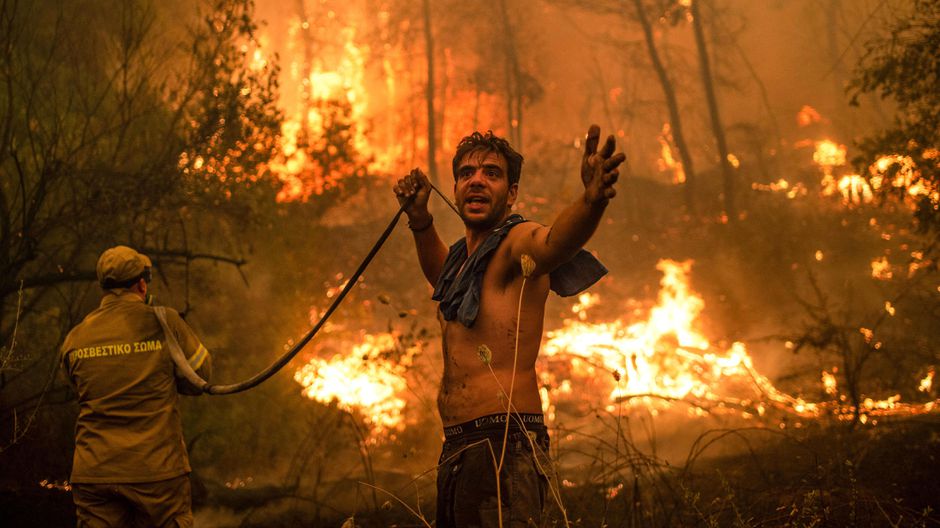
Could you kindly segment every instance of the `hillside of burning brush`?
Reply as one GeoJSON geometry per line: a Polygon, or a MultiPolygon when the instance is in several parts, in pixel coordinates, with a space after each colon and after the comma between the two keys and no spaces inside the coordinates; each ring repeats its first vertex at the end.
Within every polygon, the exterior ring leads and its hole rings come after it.
{"type": "MultiPolygon", "coordinates": [[[[684,302],[700,300],[691,320],[656,330],[648,363],[660,369],[640,395],[624,389],[641,374],[628,350],[619,350],[621,367],[598,364],[597,348],[580,357],[565,349],[540,363],[552,416],[559,462],[569,489],[620,488],[638,468],[624,464],[613,474],[596,462],[626,457],[626,441],[658,468],[681,465],[697,437],[709,429],[755,427],[786,434],[849,428],[854,420],[865,430],[885,426],[886,415],[917,415],[926,408],[904,406],[905,402],[932,402],[936,392],[927,380],[936,338],[921,269],[911,273],[903,252],[916,246],[902,208],[870,205],[848,208],[839,198],[818,195],[818,169],[810,162],[792,167],[791,181],[804,181],[810,192],[797,198],[755,190],[742,194],[742,219],[723,224],[706,203],[696,216],[679,214],[679,191],[636,174],[627,177],[591,245],[612,272],[592,290],[592,299],[551,299],[545,320],[550,342],[573,321],[594,332],[602,325],[620,324],[616,339],[632,336],[627,329],[650,322],[652,312],[662,301],[663,258],[684,264],[684,302]],[[899,270],[890,281],[872,277],[872,264],[887,253],[899,270]],[[851,380],[844,375],[846,364],[860,368],[851,380]],[[683,342],[684,331],[693,331],[699,343],[683,342]],[[852,401],[859,401],[860,415],[854,416],[852,401]],[[579,362],[589,370],[571,372],[579,362]]],[[[294,510],[329,518],[383,504],[390,497],[370,485],[387,489],[413,505],[432,496],[440,424],[434,408],[439,372],[439,331],[407,232],[401,226],[327,328],[285,372],[255,392],[227,400],[194,400],[186,413],[198,479],[205,482],[195,500],[210,512],[253,513],[263,519],[294,510]]],[[[216,293],[226,299],[201,321],[214,339],[234,345],[218,351],[217,375],[227,380],[241,377],[267,363],[321,313],[395,209],[387,181],[374,181],[318,218],[306,218],[299,206],[256,242],[248,289],[236,283],[219,285],[216,293]],[[246,305],[262,317],[246,316],[246,305]]],[[[528,165],[519,209],[543,223],[579,191],[574,178],[555,186],[563,162],[528,165]]],[[[435,212],[441,233],[451,239],[460,235],[460,226],[439,203],[435,212]]],[[[741,444],[717,442],[702,457],[740,453],[741,444]]]]}
{"type": "MultiPolygon", "coordinates": [[[[653,517],[671,504],[686,514],[697,509],[716,516],[746,505],[762,516],[772,509],[765,494],[745,504],[743,490],[752,490],[777,449],[795,442],[808,448],[826,469],[863,461],[865,475],[887,474],[892,481],[866,490],[898,489],[887,498],[905,500],[923,473],[883,473],[878,467],[898,465],[894,458],[877,454],[896,438],[897,423],[916,418],[927,409],[904,405],[936,399],[931,373],[938,335],[931,320],[936,304],[931,268],[916,265],[917,235],[910,231],[909,212],[899,203],[851,205],[819,192],[820,171],[807,151],[803,163],[792,163],[786,178],[807,188],[802,196],[756,189],[742,192],[740,219],[722,223],[717,204],[703,202],[695,215],[682,213],[680,191],[642,174],[626,174],[606,219],[589,245],[611,271],[585,298],[550,298],[545,323],[547,334],[540,369],[553,430],[553,444],[569,509],[596,524],[598,508],[642,502],[653,517]],[[688,475],[673,472],[687,465],[690,452],[697,455],[688,475]],[[713,428],[742,432],[701,437],[713,428]],[[889,261],[890,278],[876,263],[889,261]],[[822,438],[842,439],[823,449],[822,438]]],[[[429,509],[441,427],[434,403],[440,368],[439,331],[428,286],[420,278],[409,233],[401,225],[327,327],[286,370],[254,391],[234,397],[187,399],[183,413],[194,470],[194,500],[202,520],[211,524],[278,525],[283,519],[339,520],[354,512],[383,521],[410,518],[382,487],[413,506],[429,509]]],[[[193,293],[190,320],[215,355],[215,378],[223,383],[246,377],[269,363],[319,317],[396,209],[387,178],[366,179],[328,206],[283,205],[266,225],[245,227],[252,251],[243,273],[202,263],[193,270],[203,287],[193,293]]],[[[529,154],[518,210],[544,223],[580,191],[576,175],[570,173],[579,152],[562,150],[567,159],[529,154]]],[[[802,485],[808,472],[775,472],[771,482],[792,490],[787,506],[812,503],[811,492],[830,485],[829,504],[837,504],[860,480],[853,471],[813,473],[816,484],[802,485]]],[[[461,235],[461,225],[435,197],[434,210],[441,234],[451,240],[461,235]]],[[[51,500],[68,510],[68,494],[36,486],[29,501],[51,500]]],[[[903,439],[926,449],[934,437],[904,434],[903,439]]],[[[67,468],[45,467],[45,475],[61,483],[67,468]]],[[[640,510],[621,509],[621,520],[640,510]]],[[[744,165],[741,180],[755,179],[744,165]]]]}

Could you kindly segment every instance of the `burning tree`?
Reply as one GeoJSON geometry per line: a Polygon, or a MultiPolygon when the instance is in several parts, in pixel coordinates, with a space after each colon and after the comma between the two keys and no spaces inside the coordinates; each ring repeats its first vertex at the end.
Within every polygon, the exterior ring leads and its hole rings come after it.
{"type": "Polygon", "coordinates": [[[872,92],[897,104],[897,110],[893,126],[868,137],[860,143],[862,153],[855,161],[859,167],[873,166],[880,161],[885,184],[880,186],[882,193],[898,192],[902,198],[908,193],[916,200],[916,216],[922,229],[933,233],[935,246],[940,220],[940,92],[936,87],[940,76],[940,3],[936,0],[915,0],[900,10],[880,34],[870,39],[866,45],[866,51],[850,86],[851,102],[857,106],[860,94],[872,92]],[[922,185],[921,192],[909,193],[910,189],[922,185]]]}
{"type": "Polygon", "coordinates": [[[373,145],[366,138],[370,128],[366,111],[369,107],[369,96],[365,83],[365,62],[368,50],[361,47],[356,23],[345,15],[336,16],[335,5],[312,5],[300,0],[289,22],[285,60],[287,67],[282,78],[285,95],[282,100],[286,116],[280,135],[280,151],[270,165],[283,185],[277,197],[279,202],[301,202],[310,206],[320,205],[329,206],[339,199],[354,193],[370,174],[379,170],[373,145]],[[329,7],[331,14],[325,21],[315,22],[317,15],[329,7]]]}

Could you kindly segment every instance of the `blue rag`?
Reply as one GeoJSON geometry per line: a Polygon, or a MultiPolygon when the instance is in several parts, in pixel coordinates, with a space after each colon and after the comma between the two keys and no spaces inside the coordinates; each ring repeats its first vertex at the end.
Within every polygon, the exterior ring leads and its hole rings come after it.
{"type": "MultiPolygon", "coordinates": [[[[455,319],[468,328],[472,327],[479,311],[482,279],[492,254],[513,227],[528,220],[518,214],[512,214],[485,239],[472,255],[468,256],[466,238],[462,238],[451,246],[440,276],[431,299],[440,302],[440,309],[445,320],[450,321],[455,319]]],[[[608,272],[607,268],[587,250],[580,249],[573,257],[550,273],[550,288],[559,295],[565,297],[575,295],[590,287],[608,272]]]]}

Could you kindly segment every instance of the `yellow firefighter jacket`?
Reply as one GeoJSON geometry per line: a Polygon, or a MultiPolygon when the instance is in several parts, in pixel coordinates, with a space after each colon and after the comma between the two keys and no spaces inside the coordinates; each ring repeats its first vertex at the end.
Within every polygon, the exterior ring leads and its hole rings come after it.
{"type": "MultiPolygon", "coordinates": [[[[76,425],[76,441],[71,481],[77,483],[132,483],[153,482],[176,477],[191,472],[182,432],[177,387],[178,382],[162,328],[152,308],[133,292],[107,293],[98,307],[68,334],[61,348],[63,366],[78,393],[79,413],[76,425]]],[[[207,350],[175,310],[167,309],[167,322],[192,367],[204,380],[210,377],[210,359],[207,350]]]]}

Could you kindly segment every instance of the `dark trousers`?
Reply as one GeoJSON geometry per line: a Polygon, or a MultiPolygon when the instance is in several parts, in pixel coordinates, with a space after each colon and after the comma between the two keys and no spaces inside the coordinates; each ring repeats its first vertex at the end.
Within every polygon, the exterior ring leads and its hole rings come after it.
{"type": "Polygon", "coordinates": [[[437,528],[499,527],[500,507],[504,527],[517,527],[540,526],[550,479],[553,472],[548,454],[549,437],[544,425],[524,430],[510,428],[503,466],[499,476],[499,507],[497,500],[496,467],[499,461],[504,432],[503,427],[469,433],[445,440],[439,462],[437,482],[437,528]]]}
{"type": "Polygon", "coordinates": [[[79,528],[92,528],[131,527],[135,526],[169,528],[189,528],[193,526],[193,516],[191,510],[191,488],[189,474],[163,481],[144,483],[106,483],[97,484],[79,483],[73,484],[72,492],[78,520],[77,524],[79,528]]]}

